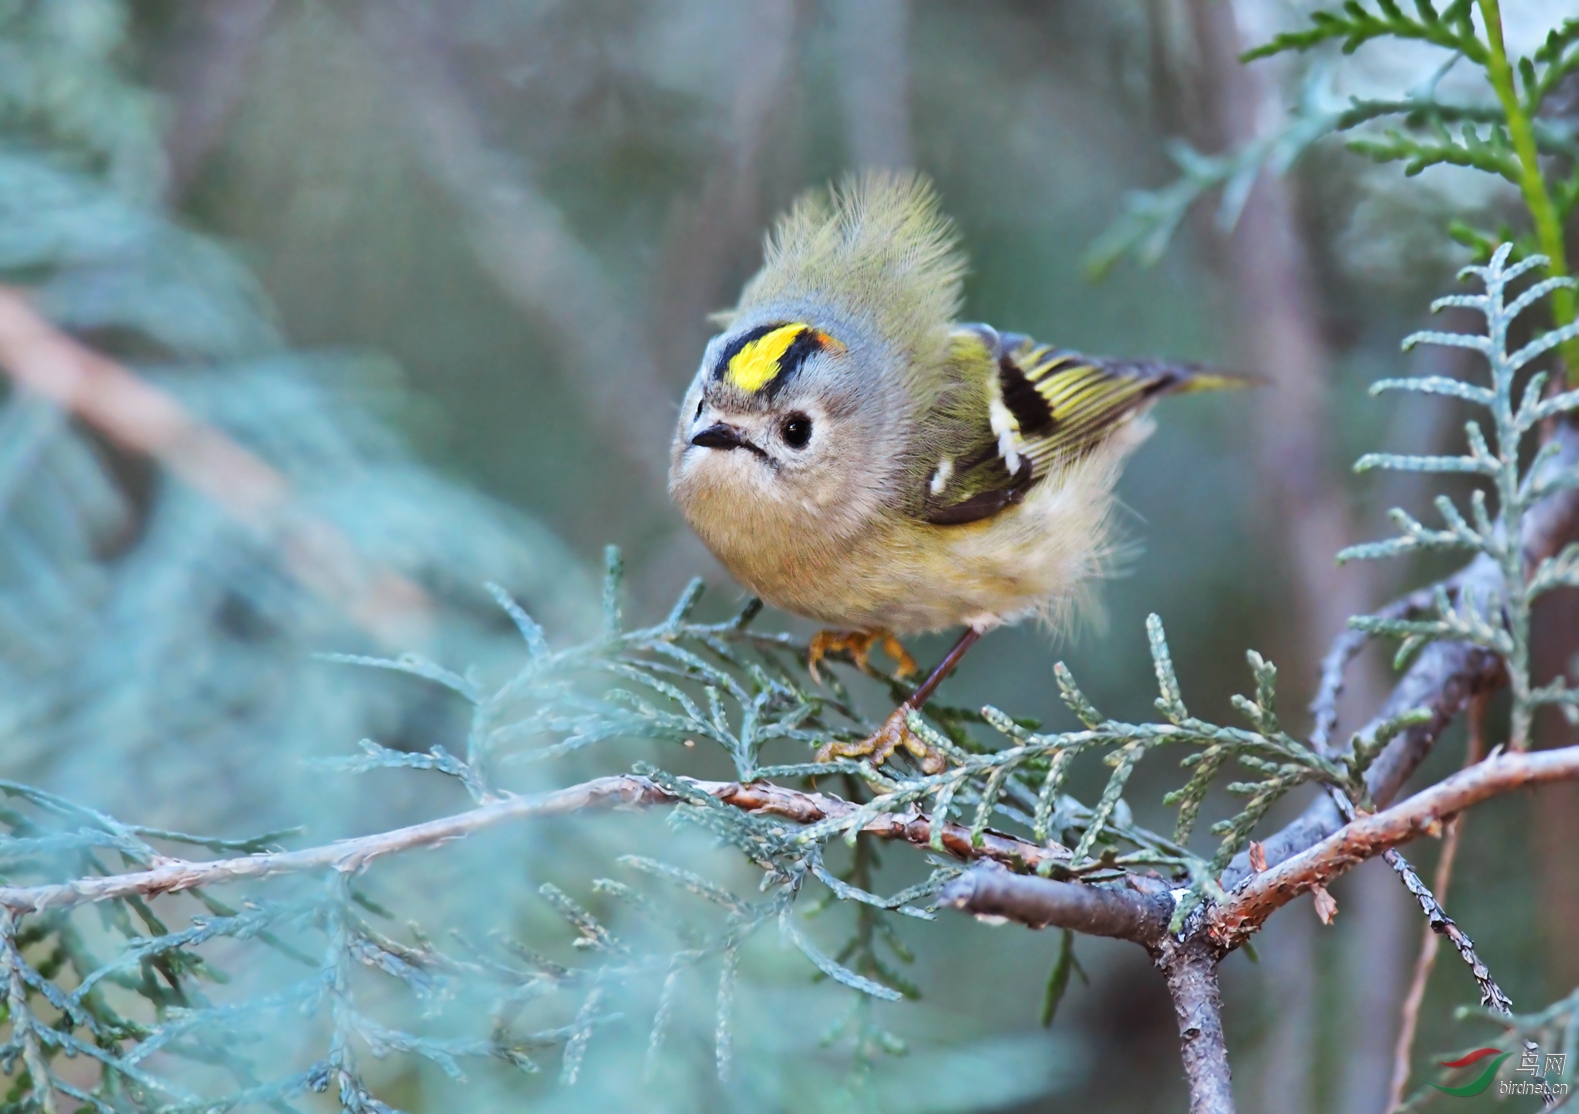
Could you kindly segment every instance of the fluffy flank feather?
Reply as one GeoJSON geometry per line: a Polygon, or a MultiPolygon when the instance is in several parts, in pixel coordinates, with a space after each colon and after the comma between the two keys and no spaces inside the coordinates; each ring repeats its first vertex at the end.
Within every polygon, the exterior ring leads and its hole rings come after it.
{"type": "Polygon", "coordinates": [[[870,171],[850,177],[832,190],[815,190],[801,197],[767,238],[764,266],[745,288],[737,312],[770,303],[801,302],[829,305],[868,323],[913,361],[930,364],[947,348],[949,326],[960,308],[965,264],[952,223],[940,210],[936,191],[926,178],[913,172],[870,171]]]}

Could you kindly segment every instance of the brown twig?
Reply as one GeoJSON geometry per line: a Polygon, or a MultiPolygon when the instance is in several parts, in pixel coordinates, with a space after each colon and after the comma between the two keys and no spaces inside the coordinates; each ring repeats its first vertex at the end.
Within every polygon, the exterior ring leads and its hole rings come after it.
{"type": "MultiPolygon", "coordinates": [[[[1327,884],[1361,862],[1428,832],[1465,809],[1488,798],[1526,786],[1579,778],[1579,746],[1551,750],[1499,755],[1470,767],[1385,811],[1359,816],[1325,840],[1249,878],[1225,902],[1209,909],[1206,931],[1223,951],[1236,947],[1261,927],[1271,913],[1301,894],[1327,884]]],[[[1007,918],[1034,927],[1054,925],[1155,944],[1155,937],[1127,926],[1147,923],[1152,895],[1143,890],[1130,892],[1109,886],[1103,899],[1070,895],[1067,883],[1029,875],[1006,876],[978,869],[945,889],[946,902],[966,913],[1007,918]],[[1085,928],[1082,919],[1119,930],[1085,928]]],[[[982,857],[1012,865],[1012,856],[985,853],[982,857]]],[[[1440,930],[1457,944],[1454,930],[1440,930]]],[[[1144,885],[1140,877],[1131,877],[1132,886],[1144,885]]],[[[1465,937],[1463,947],[1472,954],[1473,946],[1465,937]]],[[[1442,913],[1445,926],[1457,927],[1442,913]]],[[[900,837],[917,843],[912,833],[900,837]]]]}
{"type": "MultiPolygon", "coordinates": [[[[1464,709],[1475,694],[1500,687],[1506,681],[1500,658],[1486,650],[1461,643],[1437,642],[1423,649],[1371,722],[1357,734],[1369,737],[1387,720],[1414,709],[1428,710],[1431,718],[1397,735],[1366,771],[1369,796],[1377,806],[1387,806],[1427,756],[1440,735],[1464,709]]],[[[1556,492],[1526,511],[1521,546],[1527,571],[1557,553],[1579,533],[1579,491],[1568,489],[1556,492]]],[[[1338,830],[1345,823],[1336,805],[1325,795],[1318,797],[1300,816],[1264,842],[1269,863],[1274,864],[1306,849],[1338,830]]],[[[1482,553],[1439,586],[1463,591],[1478,599],[1493,599],[1503,587],[1497,562],[1482,553]]],[[[1548,467],[1567,468],[1579,467],[1579,430],[1566,422],[1553,426],[1548,441],[1558,448],[1548,467]]],[[[1230,889],[1250,873],[1247,857],[1241,853],[1224,873],[1223,886],[1230,889]]]]}
{"type": "MultiPolygon", "coordinates": [[[[1192,1114],[1232,1114],[1233,1104],[1229,1069],[1219,1014],[1216,965],[1220,956],[1258,930],[1272,911],[1300,894],[1322,886],[1358,863],[1456,818],[1463,809],[1497,794],[1532,784],[1579,778],[1579,746],[1557,750],[1505,755],[1479,763],[1384,812],[1357,817],[1329,839],[1251,878],[1223,905],[1210,908],[1177,938],[1166,933],[1173,902],[1167,894],[1145,887],[1143,878],[1129,879],[1131,887],[1076,885],[979,865],[947,885],[938,901],[979,917],[1010,919],[1034,927],[1054,926],[1132,940],[1148,947],[1167,980],[1180,1024],[1181,1051],[1190,1085],[1192,1114]]],[[[1474,951],[1474,944],[1452,921],[1402,857],[1394,854],[1392,862],[1428,913],[1432,929],[1455,942],[1481,986],[1483,1002],[1506,1013],[1510,1004],[1474,951]]]]}
{"type": "Polygon", "coordinates": [[[309,590],[332,603],[386,645],[406,649],[421,642],[430,605],[425,592],[407,577],[366,562],[335,524],[298,512],[289,478],[217,429],[196,419],[180,402],[119,363],[92,350],[44,319],[19,290],[0,287],[0,367],[19,385],[49,399],[123,449],[149,457],[282,553],[286,569],[309,590]]]}
{"type": "MultiPolygon", "coordinates": [[[[504,822],[623,806],[675,804],[680,800],[644,776],[616,774],[538,796],[505,798],[455,815],[376,834],[295,851],[269,852],[212,861],[171,860],[148,870],[27,887],[0,887],[0,907],[21,913],[63,908],[138,895],[151,896],[277,875],[328,870],[357,872],[380,857],[444,843],[504,822]]],[[[797,791],[766,783],[711,782],[682,779],[690,787],[744,811],[772,814],[804,824],[855,813],[859,807],[838,797],[797,791]]],[[[987,859],[1031,868],[1050,859],[1067,863],[1070,851],[1056,844],[1046,848],[996,831],[985,832],[980,846],[972,846],[970,829],[959,824],[946,825],[941,843],[953,854],[964,859],[987,859]]],[[[928,815],[911,812],[874,817],[862,830],[879,837],[928,846],[933,831],[928,815]]]]}
{"type": "MultiPolygon", "coordinates": [[[[1506,682],[1500,660],[1486,651],[1460,644],[1440,643],[1427,647],[1395,688],[1385,707],[1360,734],[1371,734],[1387,719],[1416,706],[1433,712],[1430,719],[1396,737],[1367,772],[1367,786],[1374,803],[1385,806],[1424,759],[1436,740],[1461,710],[1506,682]]],[[[1390,848],[1383,856],[1425,911],[1432,932],[1447,936],[1469,966],[1486,1005],[1506,1012],[1512,1005],[1478,955],[1471,939],[1459,928],[1401,854],[1390,848]]],[[[1526,515],[1521,547],[1527,573],[1571,540],[1579,523],[1579,495],[1563,490],[1532,508],[1526,515]]],[[[1319,797],[1301,816],[1266,842],[1269,858],[1274,864],[1314,844],[1354,817],[1340,793],[1319,797]]],[[[1428,598],[1443,590],[1452,595],[1466,590],[1478,598],[1490,598],[1501,589],[1501,572],[1493,560],[1483,554],[1443,581],[1405,596],[1382,610],[1383,615],[1403,615],[1432,605],[1428,598]]],[[[1343,684],[1343,669],[1365,640],[1356,631],[1343,633],[1324,660],[1322,684],[1311,709],[1316,718],[1312,741],[1320,748],[1328,741],[1336,722],[1336,697],[1343,684]]],[[[1579,459],[1579,432],[1567,423],[1555,423],[1544,432],[1558,450],[1549,467],[1572,468],[1579,459]]],[[[1249,874],[1248,862],[1240,855],[1223,877],[1225,887],[1232,888],[1249,874]]]]}
{"type": "MultiPolygon", "coordinates": [[[[1421,1006],[1440,943],[1440,933],[1433,918],[1427,925],[1409,988],[1401,1010],[1400,1029],[1395,1047],[1394,1064],[1387,1109],[1394,1110],[1402,1103],[1410,1074],[1411,1054],[1421,1006]]],[[[1441,848],[1433,879],[1432,891],[1439,902],[1445,899],[1450,883],[1464,817],[1461,813],[1447,821],[1444,829],[1441,848]]],[[[1484,717],[1490,695],[1482,693],[1472,701],[1467,717],[1469,733],[1464,763],[1466,769],[1479,761],[1484,751],[1484,717]]]]}
{"type": "MultiPolygon", "coordinates": [[[[1384,804],[1417,766],[1454,715],[1451,704],[1470,705],[1474,719],[1492,690],[1506,681],[1498,661],[1481,652],[1478,679],[1452,667],[1454,658],[1475,669],[1477,652],[1466,646],[1437,646],[1429,663],[1423,657],[1394,693],[1387,709],[1365,729],[1374,732],[1381,721],[1405,707],[1397,698],[1412,679],[1427,678],[1442,675],[1441,698],[1453,695],[1455,682],[1471,681],[1468,700],[1442,700],[1433,709],[1439,714],[1395,743],[1367,775],[1375,799],[1384,804]]],[[[1449,939],[1476,979],[1482,1004],[1498,1013],[1511,1016],[1512,1002],[1493,977],[1471,939],[1447,913],[1440,901],[1396,848],[1388,848],[1382,855],[1427,916],[1426,937],[1403,1008],[1389,1087],[1395,1107],[1407,1082],[1409,1054],[1420,1004],[1441,935],[1449,939]]],[[[1521,547],[1526,576],[1545,558],[1555,553],[1574,533],[1579,504],[1570,492],[1564,492],[1539,504],[1526,520],[1521,547]]],[[[1352,628],[1340,635],[1323,661],[1319,688],[1310,708],[1314,717],[1312,745],[1325,752],[1337,724],[1337,699],[1344,685],[1344,669],[1370,637],[1352,628]]],[[[1377,612],[1381,618],[1399,618],[1435,608],[1436,597],[1501,591],[1501,570],[1489,556],[1482,555],[1445,580],[1410,593],[1377,612]]],[[[1330,788],[1325,798],[1275,839],[1293,844],[1330,824],[1333,813],[1345,824],[1355,818],[1353,805],[1342,793],[1330,788]]],[[[1579,455],[1574,428],[1555,422],[1542,432],[1559,450],[1549,468],[1571,469],[1579,455]]],[[[1457,839],[1457,817],[1453,818],[1441,861],[1449,873],[1457,839]]],[[[1480,749],[1477,735],[1469,752],[1477,760],[1480,749]]],[[[1480,729],[1478,722],[1471,722],[1472,734],[1480,729]]]]}
{"type": "Polygon", "coordinates": [[[1249,878],[1227,901],[1208,912],[1208,932],[1222,947],[1233,947],[1254,933],[1275,910],[1316,885],[1324,885],[1361,862],[1427,832],[1461,811],[1491,797],[1530,785],[1579,778],[1579,745],[1560,749],[1497,755],[1457,774],[1382,812],[1361,816],[1321,842],[1249,878]]]}

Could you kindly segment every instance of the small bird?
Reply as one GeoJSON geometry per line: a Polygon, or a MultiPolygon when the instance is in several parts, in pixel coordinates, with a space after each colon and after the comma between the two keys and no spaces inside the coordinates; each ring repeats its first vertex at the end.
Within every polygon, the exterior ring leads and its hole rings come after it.
{"type": "Polygon", "coordinates": [[[870,739],[825,745],[818,759],[865,756],[879,764],[901,745],[930,774],[945,761],[905,727],[983,631],[1030,617],[1063,623],[1112,557],[1113,487],[1125,457],[1152,432],[1146,410],[1163,394],[1243,384],[1243,380],[1165,363],[1095,359],[980,324],[957,324],[966,261],[930,182],[913,172],[871,172],[799,198],[767,238],[764,263],[709,344],[684,402],[671,454],[669,489],[684,516],[730,573],[769,603],[833,627],[813,639],[810,665],[832,650],[848,650],[860,666],[878,642],[899,662],[901,675],[915,669],[894,636],[965,625],[961,640],[870,739]]]}

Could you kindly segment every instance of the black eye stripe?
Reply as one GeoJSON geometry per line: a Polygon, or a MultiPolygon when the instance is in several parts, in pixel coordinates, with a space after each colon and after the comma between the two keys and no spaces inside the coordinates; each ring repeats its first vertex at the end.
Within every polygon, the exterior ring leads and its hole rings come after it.
{"type": "Polygon", "coordinates": [[[795,339],[780,357],[778,362],[779,372],[770,383],[769,389],[771,394],[796,371],[812,353],[822,350],[823,346],[822,338],[814,330],[806,329],[795,339]]]}

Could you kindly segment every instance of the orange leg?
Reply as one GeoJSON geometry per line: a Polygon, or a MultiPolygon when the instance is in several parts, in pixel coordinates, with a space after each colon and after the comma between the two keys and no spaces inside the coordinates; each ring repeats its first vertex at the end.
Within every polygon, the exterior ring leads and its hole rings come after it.
{"type": "Polygon", "coordinates": [[[884,630],[871,632],[823,630],[814,635],[808,649],[808,668],[812,678],[820,683],[818,665],[827,655],[843,652],[848,653],[855,665],[864,672],[870,672],[869,659],[874,647],[880,645],[897,666],[893,678],[902,680],[916,673],[918,668],[914,660],[892,632],[884,630]]]}
{"type": "Polygon", "coordinates": [[[879,766],[900,746],[918,760],[924,774],[940,773],[947,765],[946,757],[923,741],[908,728],[907,720],[910,713],[924,707],[942,681],[953,671],[970,647],[980,637],[981,631],[971,626],[962,636],[941,662],[913,693],[895,709],[874,734],[863,740],[851,741],[831,741],[818,750],[816,761],[825,762],[837,758],[869,757],[874,766],[879,766]]]}

